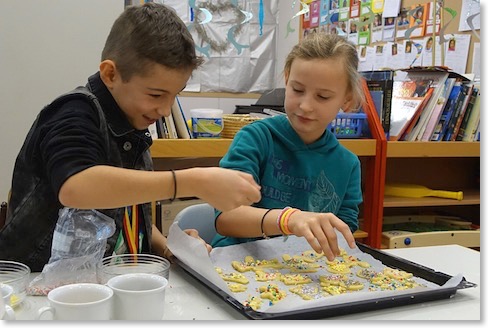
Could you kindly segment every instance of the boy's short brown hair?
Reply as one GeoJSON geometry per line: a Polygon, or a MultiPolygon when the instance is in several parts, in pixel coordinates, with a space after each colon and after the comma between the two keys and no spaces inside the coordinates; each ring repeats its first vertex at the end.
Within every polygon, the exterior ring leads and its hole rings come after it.
{"type": "Polygon", "coordinates": [[[194,40],[183,21],[179,17],[173,8],[158,3],[146,3],[141,5],[128,6],[120,16],[115,21],[107,38],[101,59],[114,61],[124,81],[128,81],[134,75],[144,75],[153,64],[159,64],[172,69],[195,69],[202,64],[203,59],[196,55],[194,40]]]}

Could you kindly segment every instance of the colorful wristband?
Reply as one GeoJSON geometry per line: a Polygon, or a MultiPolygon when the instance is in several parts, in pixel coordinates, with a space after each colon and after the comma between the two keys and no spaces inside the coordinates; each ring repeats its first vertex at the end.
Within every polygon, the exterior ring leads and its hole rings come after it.
{"type": "Polygon", "coordinates": [[[281,225],[281,223],[282,217],[287,210],[291,209],[292,208],[288,206],[284,208],[283,208],[281,212],[277,218],[277,219],[276,223],[281,233],[284,235],[285,233],[282,228],[281,225]]]}

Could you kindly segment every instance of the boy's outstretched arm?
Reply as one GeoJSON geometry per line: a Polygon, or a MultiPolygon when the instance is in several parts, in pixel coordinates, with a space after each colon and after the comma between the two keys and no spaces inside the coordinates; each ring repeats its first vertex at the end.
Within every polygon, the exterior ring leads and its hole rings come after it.
{"type": "Polygon", "coordinates": [[[93,209],[114,208],[160,200],[171,199],[176,193],[176,197],[197,197],[207,202],[219,210],[226,211],[244,205],[249,205],[259,201],[261,197],[260,187],[254,180],[251,175],[233,170],[215,167],[205,168],[193,168],[175,171],[175,180],[171,171],[146,171],[120,168],[116,167],[99,165],[88,168],[72,176],[66,180],[60,189],[58,197],[60,202],[65,206],[83,209],[93,209]]]}

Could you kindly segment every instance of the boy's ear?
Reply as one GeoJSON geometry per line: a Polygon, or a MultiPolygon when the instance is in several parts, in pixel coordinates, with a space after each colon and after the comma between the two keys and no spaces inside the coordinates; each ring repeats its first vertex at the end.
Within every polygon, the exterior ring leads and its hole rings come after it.
{"type": "Polygon", "coordinates": [[[100,74],[101,78],[105,85],[109,88],[111,88],[114,82],[115,82],[117,71],[115,63],[111,60],[105,60],[100,63],[99,70],[100,68],[100,74]]]}

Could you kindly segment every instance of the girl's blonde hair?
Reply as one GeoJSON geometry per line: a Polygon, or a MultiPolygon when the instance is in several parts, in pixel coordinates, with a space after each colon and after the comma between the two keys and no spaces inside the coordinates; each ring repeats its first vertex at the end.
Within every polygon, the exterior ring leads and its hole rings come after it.
{"type": "Polygon", "coordinates": [[[342,36],[334,34],[318,33],[311,33],[299,43],[293,47],[286,59],[284,70],[285,75],[289,75],[293,61],[297,58],[306,60],[321,59],[339,59],[343,62],[346,73],[348,77],[348,91],[352,91],[353,103],[358,107],[364,103],[365,99],[361,82],[361,76],[358,70],[359,60],[355,45],[342,36]]]}

